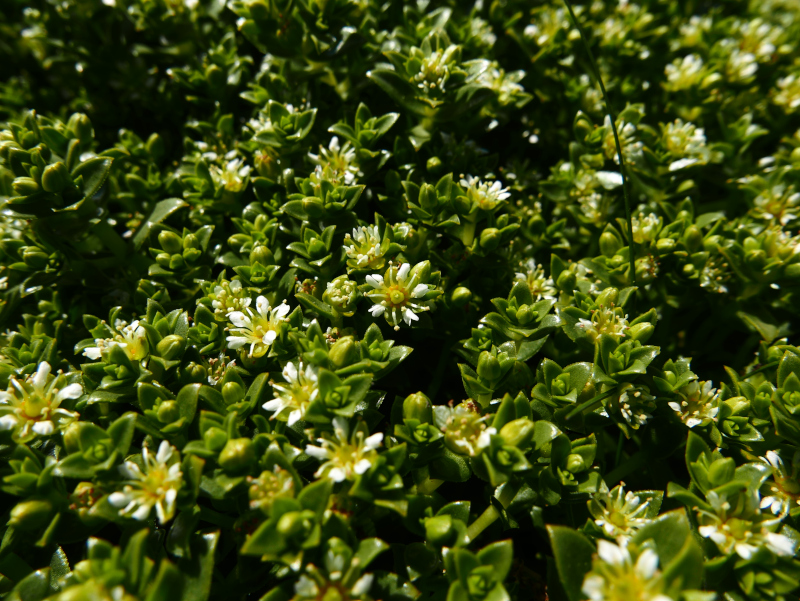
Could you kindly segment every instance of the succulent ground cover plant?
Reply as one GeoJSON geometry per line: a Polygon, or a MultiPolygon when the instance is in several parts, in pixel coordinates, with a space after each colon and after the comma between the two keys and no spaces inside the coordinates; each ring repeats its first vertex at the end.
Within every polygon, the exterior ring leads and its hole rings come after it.
{"type": "Polygon", "coordinates": [[[793,0],[662,1],[596,0],[577,5],[557,1],[187,0],[9,0],[0,4],[0,329],[0,591],[8,600],[506,601],[790,601],[800,594],[800,348],[794,345],[800,326],[800,5],[793,0]]]}

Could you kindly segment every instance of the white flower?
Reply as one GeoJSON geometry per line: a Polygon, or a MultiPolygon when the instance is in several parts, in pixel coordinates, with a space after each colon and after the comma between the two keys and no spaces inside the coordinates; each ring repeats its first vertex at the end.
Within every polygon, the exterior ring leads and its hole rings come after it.
{"type": "Polygon", "coordinates": [[[771,467],[773,479],[764,481],[761,488],[762,496],[760,504],[760,509],[768,509],[774,514],[783,517],[796,507],[800,506],[800,480],[798,476],[800,472],[800,450],[795,451],[789,467],[780,455],[770,449],[762,461],[771,467]]]}
{"type": "Polygon", "coordinates": [[[557,291],[553,279],[545,276],[544,269],[541,264],[537,264],[534,259],[529,259],[525,262],[520,264],[525,269],[524,273],[518,271],[515,275],[515,280],[526,282],[534,299],[538,301],[543,299],[547,299],[551,300],[556,298],[557,291]]]}
{"type": "MultiPolygon", "coordinates": [[[[713,541],[722,553],[730,554],[734,552],[744,559],[750,559],[759,548],[765,547],[778,556],[793,556],[796,548],[794,541],[784,535],[775,533],[768,529],[780,523],[779,519],[756,521],[738,516],[741,504],[732,507],[725,494],[718,494],[714,491],[709,491],[706,496],[713,510],[698,509],[699,534],[713,541]]],[[[751,516],[758,520],[758,513],[751,516]]]]}
{"type": "Polygon", "coordinates": [[[101,359],[114,345],[120,347],[131,361],[140,361],[146,358],[149,352],[149,344],[145,330],[140,324],[139,320],[134,320],[129,326],[123,320],[117,320],[114,325],[117,332],[112,338],[104,339],[95,339],[95,347],[88,347],[83,350],[83,355],[93,360],[101,359]]]}
{"type": "Polygon", "coordinates": [[[496,180],[490,184],[470,175],[465,175],[459,182],[466,190],[466,195],[473,205],[477,205],[481,209],[489,211],[493,210],[504,201],[511,196],[507,189],[502,187],[502,183],[496,180]]]}
{"type": "Polygon", "coordinates": [[[349,141],[340,147],[338,136],[332,136],[327,149],[320,144],[320,153],[316,155],[309,152],[309,158],[317,167],[312,180],[326,179],[331,182],[347,185],[355,185],[357,177],[363,175],[356,162],[356,152],[349,141]]]}
{"type": "Polygon", "coordinates": [[[382,268],[385,263],[384,255],[385,249],[383,249],[381,235],[376,225],[354,228],[352,234],[345,234],[344,249],[348,257],[347,264],[352,269],[361,269],[365,268],[378,269],[382,268]]]}
{"type": "Polygon", "coordinates": [[[273,399],[263,404],[263,408],[274,413],[270,418],[287,422],[290,427],[303,418],[309,405],[319,395],[317,368],[311,365],[304,367],[302,361],[296,365],[291,362],[287,363],[283,370],[284,383],[273,383],[274,395],[273,399]]]}
{"type": "Polygon", "coordinates": [[[227,337],[228,349],[238,349],[249,345],[248,357],[260,357],[266,354],[270,347],[277,337],[282,322],[291,309],[285,302],[275,308],[271,308],[268,300],[263,296],[259,296],[256,301],[257,312],[255,314],[250,307],[246,307],[247,315],[240,311],[235,311],[228,314],[228,318],[234,327],[228,328],[233,335],[227,337]]]}
{"type": "Polygon", "coordinates": [[[625,494],[624,483],[617,486],[610,491],[605,490],[595,494],[589,504],[589,510],[596,523],[609,537],[616,538],[623,536],[632,536],[636,530],[647,524],[649,520],[645,516],[649,506],[649,501],[642,502],[642,498],[630,491],[625,494]]]}
{"type": "Polygon", "coordinates": [[[774,102],[778,105],[784,108],[785,112],[791,112],[800,107],[800,77],[794,74],[791,74],[783,78],[779,79],[777,83],[778,89],[773,98],[774,102]]]}
{"type": "Polygon", "coordinates": [[[433,52],[428,56],[419,57],[419,62],[420,66],[419,70],[412,78],[412,83],[415,83],[419,89],[427,91],[430,90],[437,90],[444,94],[446,85],[450,75],[450,63],[454,61],[453,56],[459,49],[459,47],[451,44],[444,51],[438,50],[433,52]]]}
{"type": "Polygon", "coordinates": [[[634,562],[624,540],[620,540],[619,546],[600,538],[597,544],[598,551],[591,570],[584,579],[582,591],[592,601],[674,601],[664,591],[666,584],[658,567],[659,558],[653,549],[647,548],[642,551],[634,562]]]}
{"type": "Polygon", "coordinates": [[[359,428],[350,436],[348,423],[344,418],[337,417],[333,419],[334,427],[334,436],[326,435],[316,440],[320,446],[310,445],[305,446],[305,453],[323,462],[315,473],[315,478],[327,478],[335,482],[341,482],[345,480],[353,480],[356,476],[366,472],[377,458],[377,449],[381,446],[384,435],[380,432],[367,437],[364,430],[359,428]]]}
{"type": "Polygon", "coordinates": [[[675,91],[688,89],[699,83],[703,76],[703,60],[696,54],[689,54],[682,59],[678,58],[666,66],[665,71],[668,83],[664,86],[669,90],[675,91]]]}
{"type": "Polygon", "coordinates": [[[223,168],[213,164],[209,166],[209,172],[213,181],[217,187],[222,187],[231,192],[238,192],[242,190],[245,184],[245,180],[251,171],[251,167],[244,164],[242,159],[232,159],[227,162],[223,168]]]}
{"type": "Polygon", "coordinates": [[[655,242],[656,237],[662,228],[663,224],[663,220],[653,213],[646,215],[640,213],[632,219],[633,237],[635,242],[638,244],[651,243],[655,242]]]}
{"type": "Polygon", "coordinates": [[[710,381],[700,382],[694,381],[682,387],[677,393],[679,397],[679,402],[673,401],[668,403],[669,407],[674,410],[689,429],[702,424],[707,424],[711,421],[716,421],[716,417],[719,410],[719,394],[710,381]]]}
{"type": "Polygon", "coordinates": [[[623,180],[621,173],[606,171],[599,171],[594,174],[597,181],[604,189],[609,190],[622,186],[623,180]]]}
{"type": "MultiPolygon", "coordinates": [[[[618,137],[623,157],[628,162],[634,163],[643,156],[643,143],[637,140],[638,132],[636,125],[629,122],[621,121],[616,123],[618,137]]],[[[606,130],[605,138],[603,140],[603,150],[605,155],[608,159],[612,159],[619,165],[619,154],[618,154],[610,117],[606,115],[604,121],[604,126],[606,130]]]]}
{"type": "Polygon", "coordinates": [[[628,329],[627,315],[623,316],[618,308],[601,306],[591,311],[591,319],[580,318],[576,326],[585,332],[594,343],[601,334],[606,334],[618,341],[625,336],[628,329]]]}
{"type": "Polygon", "coordinates": [[[78,383],[67,384],[67,377],[60,370],[56,376],[51,375],[51,366],[46,362],[40,362],[35,373],[22,381],[10,377],[7,391],[0,391],[0,431],[12,430],[12,437],[15,442],[22,443],[28,442],[40,436],[51,436],[57,429],[62,430],[79,417],[79,413],[60,408],[60,404],[65,400],[79,398],[83,393],[83,386],[78,383]]]}
{"type": "Polygon", "coordinates": [[[242,311],[251,305],[251,297],[245,296],[246,292],[239,280],[223,281],[214,287],[213,293],[209,295],[212,299],[212,306],[216,317],[225,317],[233,311],[242,311]]]}
{"type": "Polygon", "coordinates": [[[646,389],[638,387],[630,386],[621,393],[619,400],[619,406],[620,412],[625,420],[635,429],[637,429],[653,416],[650,412],[655,408],[654,402],[655,397],[647,393],[646,389]]]}
{"type": "Polygon", "coordinates": [[[108,498],[109,503],[120,511],[120,515],[140,520],[146,520],[155,506],[159,523],[164,524],[174,516],[176,499],[183,482],[178,451],[166,441],[162,441],[154,458],[146,446],[142,451],[142,467],[132,461],[127,461],[118,469],[126,480],[122,491],[112,493],[108,498]]]}
{"type": "Polygon", "coordinates": [[[410,326],[415,321],[419,320],[417,313],[432,310],[434,301],[424,300],[431,287],[427,284],[421,283],[419,269],[412,274],[410,264],[404,263],[397,269],[391,262],[389,267],[383,276],[376,274],[366,276],[366,281],[372,289],[365,294],[375,303],[369,310],[374,317],[384,315],[388,323],[399,329],[399,323],[403,321],[410,326]]]}

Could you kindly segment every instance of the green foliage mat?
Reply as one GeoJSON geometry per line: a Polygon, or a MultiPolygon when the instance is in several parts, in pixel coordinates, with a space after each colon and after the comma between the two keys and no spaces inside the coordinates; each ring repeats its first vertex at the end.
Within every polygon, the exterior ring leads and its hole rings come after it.
{"type": "Polygon", "coordinates": [[[795,0],[595,0],[571,7],[558,1],[530,0],[6,0],[0,3],[0,330],[0,594],[11,601],[242,601],[546,601],[789,601],[800,596],[800,349],[789,342],[800,325],[800,4],[795,0]]]}

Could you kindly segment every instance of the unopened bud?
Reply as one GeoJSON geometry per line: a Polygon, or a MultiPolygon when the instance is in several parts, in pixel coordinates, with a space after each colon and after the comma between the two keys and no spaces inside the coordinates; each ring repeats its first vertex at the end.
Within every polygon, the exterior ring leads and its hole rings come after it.
{"type": "Polygon", "coordinates": [[[497,248],[501,242],[501,238],[499,230],[495,228],[486,228],[481,232],[480,239],[480,246],[485,250],[491,251],[497,248]]]}
{"type": "Polygon", "coordinates": [[[170,254],[176,254],[181,252],[182,248],[182,240],[180,236],[175,233],[168,230],[164,230],[159,233],[158,237],[159,243],[164,251],[170,254]]]}
{"type": "Polygon", "coordinates": [[[243,401],[245,397],[245,392],[242,386],[237,382],[231,381],[224,384],[222,388],[222,394],[226,405],[231,405],[243,401]]]}
{"type": "Polygon", "coordinates": [[[472,297],[472,293],[467,287],[460,286],[455,288],[451,294],[451,300],[452,304],[456,307],[461,307],[465,305],[470,301],[472,297]]]}
{"type": "Polygon", "coordinates": [[[31,499],[17,503],[11,511],[8,525],[16,529],[23,530],[33,530],[43,527],[50,519],[54,510],[52,503],[48,500],[44,499],[31,499]]]}
{"type": "Polygon", "coordinates": [[[529,446],[532,440],[534,432],[534,422],[527,418],[518,418],[504,425],[500,430],[499,434],[506,445],[521,448],[525,448],[529,446]]]}
{"type": "Polygon", "coordinates": [[[64,190],[71,181],[69,172],[63,162],[59,162],[46,166],[43,172],[42,179],[42,186],[46,192],[59,193],[64,190]]]}
{"type": "Polygon", "coordinates": [[[648,341],[654,332],[654,325],[648,322],[643,322],[634,325],[629,328],[627,333],[629,337],[644,344],[648,341]]]}
{"type": "Polygon", "coordinates": [[[228,440],[227,434],[221,428],[215,427],[211,427],[204,432],[203,437],[205,447],[214,452],[218,452],[224,447],[228,440]]]}
{"type": "Polygon", "coordinates": [[[601,234],[599,241],[600,249],[603,255],[609,258],[613,257],[622,248],[622,244],[617,236],[609,231],[606,231],[601,234]]]}
{"type": "Polygon", "coordinates": [[[502,375],[502,370],[498,359],[487,351],[482,351],[479,357],[477,367],[477,373],[482,378],[491,381],[498,379],[502,375]]]}
{"type": "Polygon", "coordinates": [[[247,470],[255,461],[255,451],[252,442],[249,438],[239,438],[237,439],[228,440],[219,456],[218,460],[219,464],[225,471],[233,473],[240,473],[247,470]]]}
{"type": "Polygon", "coordinates": [[[167,360],[173,360],[178,358],[182,355],[186,345],[186,339],[179,335],[172,334],[163,338],[157,345],[157,352],[159,356],[167,360]]]}
{"type": "Polygon", "coordinates": [[[345,336],[336,341],[329,351],[328,356],[331,363],[337,368],[341,368],[354,363],[359,360],[360,356],[355,340],[352,336],[345,336]]]}
{"type": "Polygon", "coordinates": [[[406,397],[403,402],[403,419],[415,419],[422,423],[431,423],[432,419],[432,404],[429,398],[423,392],[417,392],[406,397]]]}
{"type": "Polygon", "coordinates": [[[29,196],[37,193],[41,190],[39,184],[33,179],[29,177],[18,177],[12,182],[12,187],[15,193],[19,196],[29,196]]]}

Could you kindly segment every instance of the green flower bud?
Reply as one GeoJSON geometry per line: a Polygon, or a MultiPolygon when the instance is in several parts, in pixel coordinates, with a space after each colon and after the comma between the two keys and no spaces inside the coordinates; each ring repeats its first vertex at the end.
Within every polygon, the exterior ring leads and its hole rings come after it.
{"type": "Polygon", "coordinates": [[[75,137],[79,139],[84,145],[92,140],[94,133],[90,119],[84,113],[75,113],[70,118],[67,125],[67,128],[74,133],[75,137]]]}
{"type": "Polygon", "coordinates": [[[767,261],[767,256],[764,250],[759,249],[747,252],[745,256],[745,261],[748,267],[756,271],[762,270],[767,261]]]}
{"type": "Polygon", "coordinates": [[[429,158],[426,164],[427,171],[433,174],[436,174],[441,171],[442,165],[442,161],[438,157],[434,156],[429,158]]]}
{"type": "Polygon", "coordinates": [[[659,254],[664,255],[673,252],[675,249],[677,244],[676,241],[670,238],[660,238],[656,243],[656,248],[659,254]]]}
{"type": "Polygon", "coordinates": [[[529,446],[533,437],[534,429],[534,422],[527,418],[518,418],[507,423],[501,428],[499,434],[507,445],[520,448],[525,448],[529,446]]]}
{"type": "Polygon", "coordinates": [[[415,419],[421,423],[432,423],[432,404],[429,398],[423,392],[418,392],[408,395],[403,402],[403,419],[415,419]]]}
{"type": "Polygon", "coordinates": [[[47,266],[49,259],[48,255],[41,249],[35,246],[27,246],[22,249],[21,254],[23,262],[30,267],[37,270],[43,269],[47,266]]]}
{"type": "Polygon", "coordinates": [[[609,287],[602,291],[595,301],[597,305],[605,307],[609,307],[617,302],[618,298],[618,292],[617,288],[613,287],[609,287]]]}
{"type": "Polygon", "coordinates": [[[63,162],[58,162],[45,167],[42,177],[42,186],[46,192],[59,193],[67,187],[72,181],[69,172],[63,162]]]}
{"type": "Polygon", "coordinates": [[[568,292],[572,292],[576,288],[577,282],[577,277],[574,272],[567,270],[563,270],[559,275],[556,280],[556,284],[559,289],[568,292]]]}
{"type": "Polygon", "coordinates": [[[279,520],[276,528],[279,533],[287,538],[300,539],[305,538],[308,533],[312,530],[314,523],[314,513],[308,509],[304,511],[294,511],[284,514],[279,520]]]}
{"type": "Polygon", "coordinates": [[[689,263],[685,264],[687,265],[684,265],[682,270],[685,276],[691,277],[696,271],[696,269],[693,264],[689,263]]]}
{"type": "Polygon", "coordinates": [[[345,336],[336,341],[329,351],[328,356],[332,364],[337,368],[341,368],[356,362],[360,359],[360,354],[353,336],[345,336]]]}
{"type": "Polygon", "coordinates": [[[702,233],[698,227],[694,225],[690,225],[685,231],[683,237],[683,241],[690,253],[699,252],[703,245],[703,237],[702,233]]]}
{"type": "Polygon", "coordinates": [[[703,246],[704,250],[711,252],[716,252],[718,247],[725,239],[720,235],[713,235],[703,240],[703,246]]]}
{"type": "Polygon", "coordinates": [[[226,471],[234,474],[246,471],[256,460],[255,449],[250,438],[239,438],[237,439],[228,440],[220,454],[218,460],[219,465],[226,471]]]}
{"type": "Polygon", "coordinates": [[[436,209],[438,205],[438,198],[435,190],[433,186],[429,184],[423,184],[420,189],[419,196],[419,203],[421,207],[427,211],[432,211],[436,209]]]}
{"type": "Polygon", "coordinates": [[[256,245],[250,253],[249,260],[251,265],[258,263],[264,266],[273,265],[275,262],[274,255],[268,247],[263,245],[256,245]]]}
{"type": "Polygon", "coordinates": [[[583,457],[579,454],[572,453],[568,456],[566,466],[567,470],[571,473],[578,473],[583,471],[587,469],[587,466],[583,457]]]}
{"type": "Polygon", "coordinates": [[[205,77],[211,89],[214,90],[220,91],[226,86],[226,74],[221,68],[213,64],[205,68],[205,77]]]}
{"type": "Polygon", "coordinates": [[[170,263],[172,255],[165,253],[159,253],[155,258],[157,264],[166,269],[169,268],[170,263]]]}
{"type": "Polygon", "coordinates": [[[526,226],[530,233],[536,235],[540,235],[544,233],[547,227],[547,224],[543,218],[538,213],[530,218],[527,222],[526,226]]]}
{"type": "Polygon", "coordinates": [[[472,204],[469,199],[465,196],[458,195],[452,202],[454,211],[459,215],[466,215],[470,212],[472,208],[472,204]]]}
{"type": "Polygon", "coordinates": [[[182,245],[183,249],[194,249],[201,250],[201,244],[199,240],[195,234],[189,233],[183,238],[182,245]]]}
{"type": "Polygon", "coordinates": [[[166,424],[172,423],[180,419],[180,412],[177,403],[171,400],[167,400],[162,402],[159,406],[157,412],[157,416],[160,422],[166,424]]]}
{"type": "Polygon", "coordinates": [[[167,360],[173,360],[178,358],[182,355],[186,345],[186,340],[184,337],[174,334],[164,337],[157,345],[157,355],[167,360]]]}
{"type": "Polygon", "coordinates": [[[8,526],[21,530],[33,530],[38,529],[46,525],[51,518],[54,512],[54,508],[51,502],[46,499],[31,499],[18,503],[11,511],[8,526]]]}
{"type": "Polygon", "coordinates": [[[324,207],[319,199],[311,197],[306,197],[308,198],[303,199],[302,203],[304,211],[312,218],[317,218],[321,217],[324,213],[324,207]]]}
{"type": "Polygon", "coordinates": [[[535,311],[533,311],[529,305],[524,305],[518,309],[515,316],[517,321],[522,325],[526,325],[527,324],[534,319],[537,315],[535,311]]]}
{"type": "Polygon", "coordinates": [[[494,228],[486,228],[481,232],[480,239],[480,244],[481,248],[491,251],[497,248],[502,240],[498,229],[494,228]]]}
{"type": "Polygon", "coordinates": [[[472,293],[467,287],[460,286],[455,288],[451,294],[451,303],[456,307],[462,307],[468,303],[472,297],[472,293]]]}
{"type": "Polygon", "coordinates": [[[203,437],[205,447],[214,452],[219,452],[226,444],[228,440],[227,434],[221,428],[215,427],[211,427],[204,432],[203,437]]]}
{"type": "Polygon", "coordinates": [[[622,244],[617,236],[607,230],[601,234],[599,241],[600,249],[603,255],[609,258],[613,257],[622,248],[622,244]]]}
{"type": "Polygon", "coordinates": [[[29,177],[17,177],[13,182],[12,187],[15,193],[19,196],[29,196],[38,193],[40,190],[39,184],[33,179],[29,177]]]}
{"type": "Polygon", "coordinates": [[[579,142],[583,142],[588,135],[594,130],[594,126],[591,120],[584,112],[579,110],[576,115],[573,121],[573,130],[575,137],[579,142]]]}
{"type": "Polygon", "coordinates": [[[440,515],[425,520],[426,542],[437,547],[444,546],[450,546],[456,542],[458,533],[454,526],[452,516],[448,515],[440,515]]]}
{"type": "Polygon", "coordinates": [[[502,375],[502,370],[498,359],[487,351],[482,351],[479,357],[477,367],[477,373],[482,378],[491,381],[495,380],[502,375]]]}
{"type": "Polygon", "coordinates": [[[800,263],[794,263],[789,265],[785,268],[784,273],[787,278],[795,279],[800,277],[800,263]]]}
{"type": "Polygon", "coordinates": [[[169,269],[176,270],[181,268],[186,264],[181,254],[177,254],[175,255],[171,255],[169,263],[169,269]]]}
{"type": "Polygon", "coordinates": [[[648,322],[642,322],[630,327],[628,330],[628,336],[633,339],[645,344],[650,338],[655,330],[654,325],[648,322]]]}
{"type": "Polygon", "coordinates": [[[228,405],[238,403],[244,400],[245,396],[245,392],[242,386],[237,382],[231,381],[224,384],[222,388],[222,392],[223,398],[227,406],[228,405]]]}
{"type": "Polygon", "coordinates": [[[164,230],[159,233],[158,238],[159,244],[166,253],[173,254],[181,253],[182,248],[182,240],[180,236],[175,233],[168,230],[164,230]]]}

